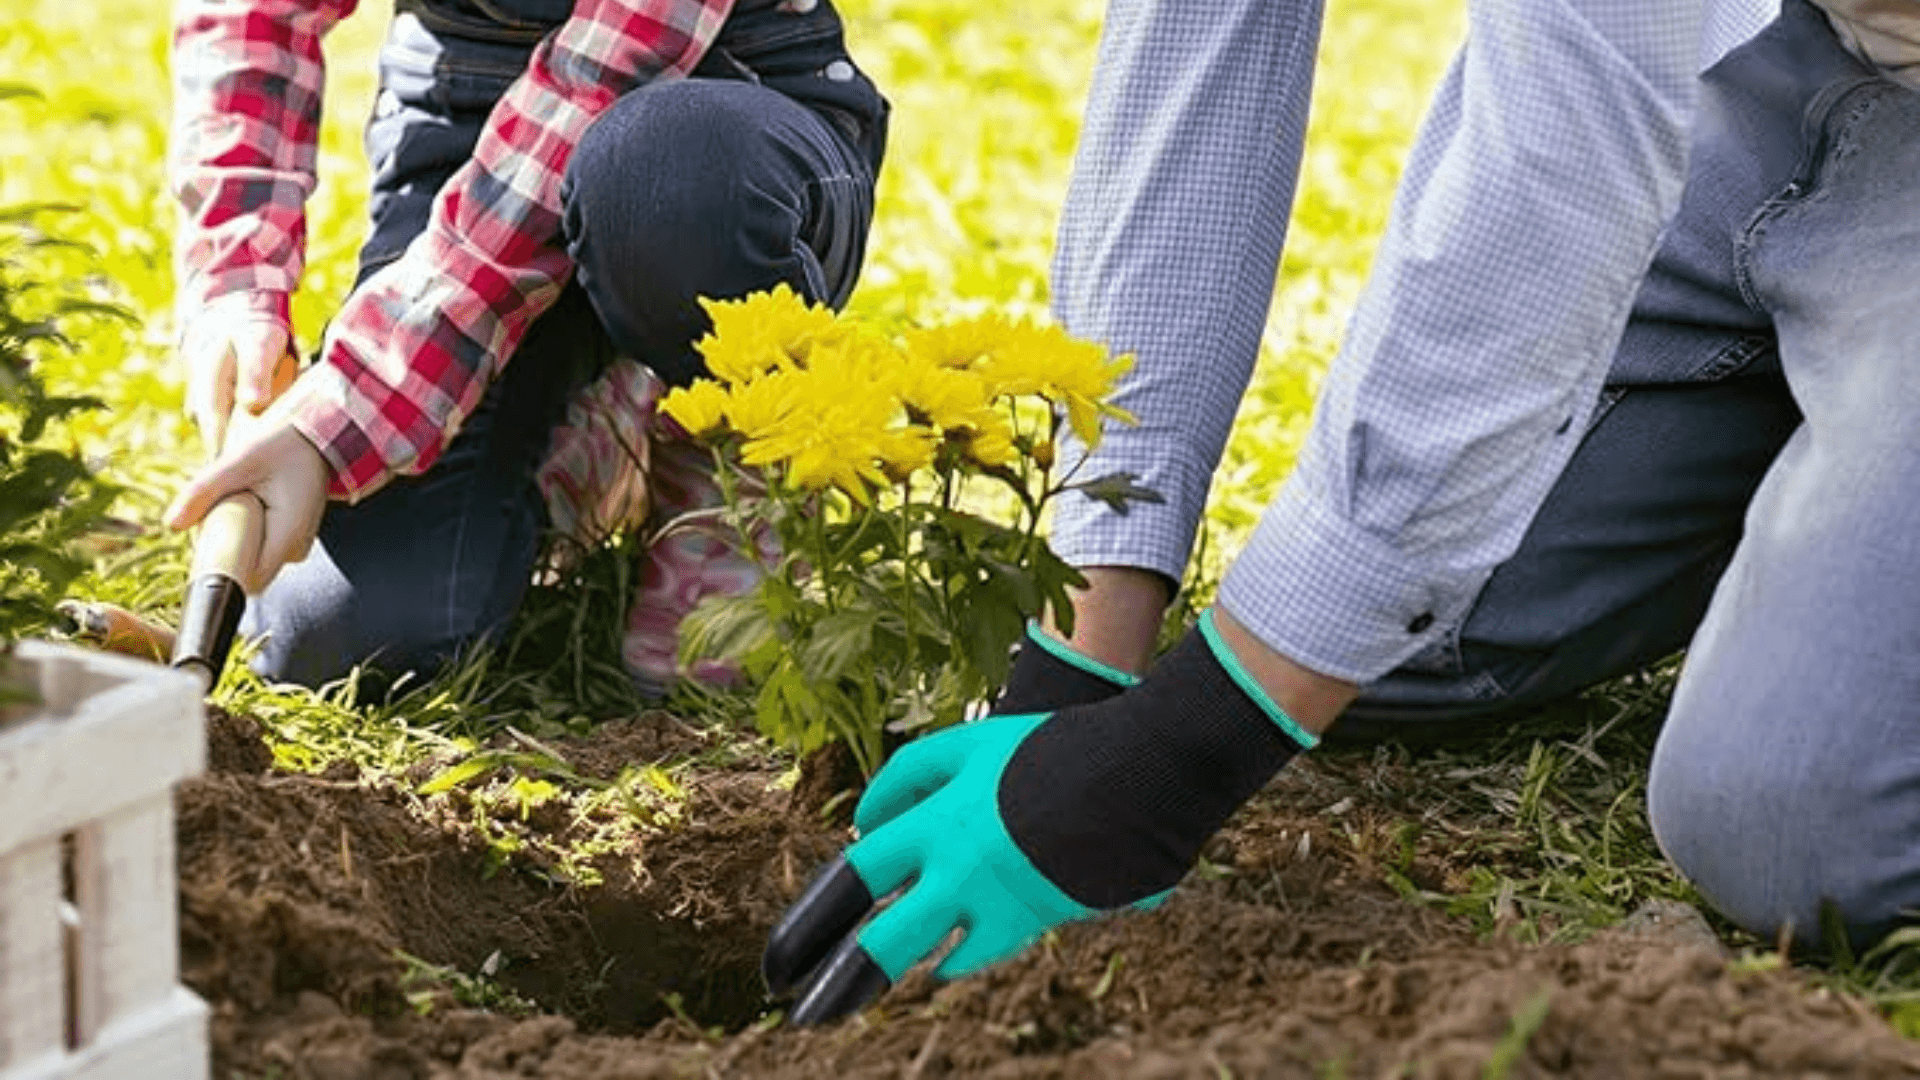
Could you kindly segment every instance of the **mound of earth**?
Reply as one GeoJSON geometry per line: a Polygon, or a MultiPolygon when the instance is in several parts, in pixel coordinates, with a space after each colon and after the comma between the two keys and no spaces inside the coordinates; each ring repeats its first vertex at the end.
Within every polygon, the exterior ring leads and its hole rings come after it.
{"type": "MultiPolygon", "coordinates": [[[[792,812],[763,769],[718,766],[696,789],[685,821],[641,842],[638,873],[610,873],[599,887],[567,887],[512,861],[504,867],[409,795],[347,777],[277,774],[250,720],[215,716],[211,775],[186,785],[179,799],[183,965],[186,981],[214,1006],[215,1076],[295,1080],[721,1077],[865,1078],[870,1077],[1590,1077],[1920,1077],[1920,1046],[1898,1038],[1866,1005],[1810,987],[1794,973],[1732,964],[1714,942],[1660,929],[1612,932],[1576,946],[1529,946],[1477,937],[1465,924],[1404,898],[1327,825],[1324,792],[1295,772],[1279,779],[1209,848],[1207,869],[1157,912],[1067,928],[1017,961],[953,985],[912,976],[877,1008],[831,1029],[785,1030],[762,993],[755,965],[765,931],[811,870],[845,839],[814,812],[792,812]],[[457,1007],[446,993],[410,990],[422,964],[491,975],[491,982],[534,1004],[531,1014],[457,1007]]],[[[606,770],[674,748],[677,724],[664,717],[613,724],[565,751],[581,771],[606,770]]]]}

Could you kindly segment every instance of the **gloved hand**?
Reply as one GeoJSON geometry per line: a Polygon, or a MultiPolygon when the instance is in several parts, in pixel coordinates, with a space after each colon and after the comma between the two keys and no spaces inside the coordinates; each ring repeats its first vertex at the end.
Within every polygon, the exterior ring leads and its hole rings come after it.
{"type": "Polygon", "coordinates": [[[1156,903],[1186,873],[1206,840],[1289,759],[1317,741],[1271,702],[1219,639],[1210,611],[1138,686],[1104,701],[1049,713],[991,717],[939,733],[903,748],[877,775],[855,812],[860,838],[813,880],[772,931],[762,970],[776,995],[801,988],[789,1018],[796,1024],[822,1023],[845,1015],[870,1002],[960,928],[965,935],[935,970],[939,978],[960,977],[1014,955],[1052,927],[1127,906],[1156,903]],[[888,906],[862,925],[876,899],[905,888],[888,906]]]}
{"type": "Polygon", "coordinates": [[[297,371],[283,293],[234,293],[217,297],[198,311],[184,316],[177,353],[187,369],[187,408],[199,428],[207,458],[216,457],[224,445],[229,420],[236,406],[249,415],[259,415],[292,383],[297,371]]]}
{"type": "Polygon", "coordinates": [[[1048,711],[1072,705],[1088,704],[1109,698],[1140,682],[1138,677],[1084,655],[1045,631],[1035,619],[1027,624],[1026,635],[1017,652],[1005,684],[989,715],[995,716],[1048,711]]]}

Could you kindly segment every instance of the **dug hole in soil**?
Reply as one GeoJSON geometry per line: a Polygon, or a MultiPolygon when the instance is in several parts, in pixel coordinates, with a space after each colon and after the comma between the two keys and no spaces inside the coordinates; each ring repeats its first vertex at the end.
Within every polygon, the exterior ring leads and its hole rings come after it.
{"type": "MultiPolygon", "coordinates": [[[[717,766],[694,785],[684,819],[652,836],[599,887],[565,887],[525,868],[496,867],[456,824],[422,813],[418,800],[338,774],[317,778],[276,772],[255,723],[215,713],[211,727],[211,773],[182,787],[179,816],[183,977],[212,1005],[215,1080],[741,1077],[1595,1077],[1920,1077],[1920,1046],[1901,1039],[1863,1004],[1811,988],[1791,972],[1738,969],[1714,945],[1663,932],[1611,932],[1577,946],[1526,946],[1478,937],[1461,922],[1402,898],[1323,815],[1331,797],[1310,766],[1285,772],[1208,849],[1217,872],[1188,882],[1160,911],[1067,928],[1017,961],[949,986],[912,975],[877,1008],[836,1027],[801,1032],[771,1024],[756,966],[766,931],[812,870],[846,839],[813,809],[793,810],[765,768],[717,766]],[[409,994],[404,955],[469,974],[483,970],[542,1011],[515,1017],[409,994]]],[[[665,717],[638,718],[557,747],[580,773],[603,776],[674,751],[684,729],[665,717]]]]}

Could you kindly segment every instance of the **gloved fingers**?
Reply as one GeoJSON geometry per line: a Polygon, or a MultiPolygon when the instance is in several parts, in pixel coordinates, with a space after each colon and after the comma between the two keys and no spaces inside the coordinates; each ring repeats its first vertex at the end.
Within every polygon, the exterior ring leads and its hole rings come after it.
{"type": "Polygon", "coordinates": [[[1030,931],[973,925],[966,927],[965,936],[947,955],[935,970],[936,978],[950,980],[964,977],[1015,955],[1040,937],[1044,929],[1035,925],[1030,931]]]}
{"type": "Polygon", "coordinates": [[[873,907],[875,897],[843,854],[825,865],[783,915],[770,934],[762,962],[762,972],[771,994],[783,997],[793,990],[846,938],[873,907]]]}
{"type": "Polygon", "coordinates": [[[870,834],[945,786],[959,771],[967,759],[963,749],[951,737],[964,729],[954,728],[913,742],[894,753],[873,779],[857,804],[854,827],[863,835],[870,834]]]}
{"type": "Polygon", "coordinates": [[[862,835],[871,833],[940,790],[958,774],[981,744],[1002,734],[992,719],[952,727],[908,744],[893,755],[874,778],[855,809],[855,827],[862,835]]]}
{"type": "Polygon", "coordinates": [[[867,956],[877,963],[889,980],[896,981],[916,964],[930,956],[962,921],[962,911],[954,899],[954,891],[924,877],[870,920],[857,934],[857,940],[867,956]]]}
{"type": "Polygon", "coordinates": [[[872,897],[883,898],[924,875],[929,849],[926,815],[915,809],[863,836],[844,850],[842,857],[858,875],[872,897]]]}
{"type": "Polygon", "coordinates": [[[789,1023],[799,1026],[811,1026],[830,1022],[854,1013],[876,999],[891,986],[891,980],[854,937],[847,937],[820,967],[819,973],[809,984],[788,1015],[789,1023]]]}

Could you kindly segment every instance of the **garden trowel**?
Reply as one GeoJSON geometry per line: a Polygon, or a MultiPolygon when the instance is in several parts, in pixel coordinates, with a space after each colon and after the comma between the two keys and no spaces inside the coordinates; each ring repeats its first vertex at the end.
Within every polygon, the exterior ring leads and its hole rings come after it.
{"type": "Polygon", "coordinates": [[[172,648],[171,666],[200,675],[204,690],[212,689],[223,671],[247,599],[241,581],[258,556],[263,538],[265,505],[253,491],[242,491],[215,505],[201,524],[194,545],[187,595],[183,607],[180,627],[172,648]]]}
{"type": "Polygon", "coordinates": [[[261,547],[265,505],[252,492],[241,492],[222,501],[203,520],[194,544],[188,587],[178,632],[114,605],[66,600],[57,609],[67,622],[67,633],[76,640],[111,651],[154,661],[169,660],[172,666],[199,674],[204,687],[211,690],[223,671],[246,600],[241,581],[261,547]]]}

